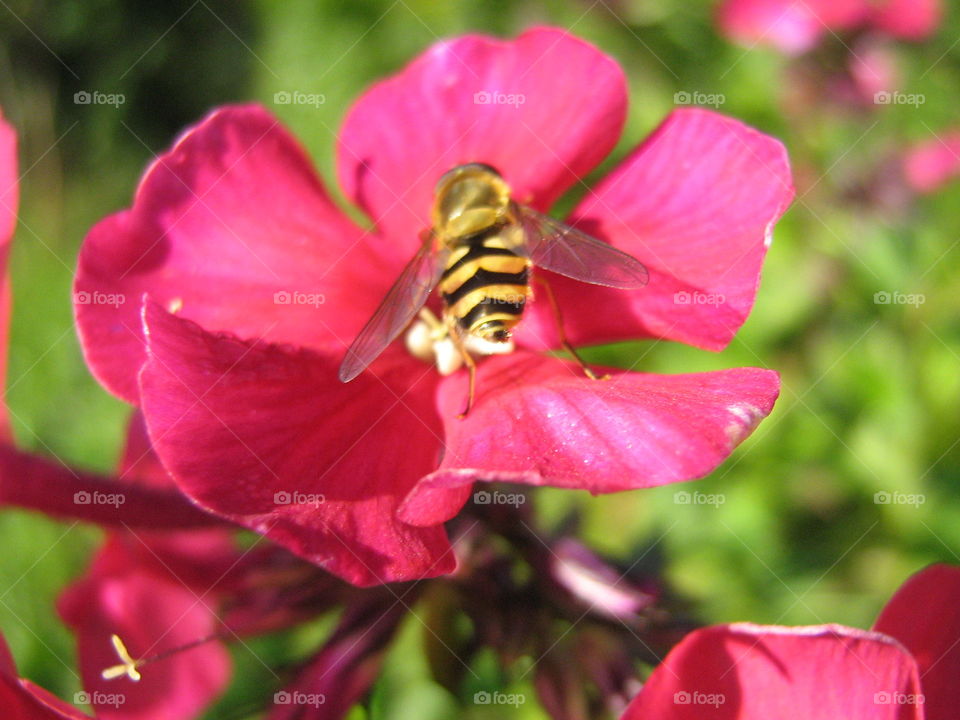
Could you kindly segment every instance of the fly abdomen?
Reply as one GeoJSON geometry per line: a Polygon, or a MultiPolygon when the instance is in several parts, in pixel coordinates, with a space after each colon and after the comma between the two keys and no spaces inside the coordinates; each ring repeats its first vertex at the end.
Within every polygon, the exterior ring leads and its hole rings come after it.
{"type": "Polygon", "coordinates": [[[509,330],[519,322],[529,291],[529,262],[503,246],[498,229],[471,239],[453,252],[447,269],[440,280],[439,287],[447,311],[463,332],[476,334],[496,340],[509,339],[509,330]]]}

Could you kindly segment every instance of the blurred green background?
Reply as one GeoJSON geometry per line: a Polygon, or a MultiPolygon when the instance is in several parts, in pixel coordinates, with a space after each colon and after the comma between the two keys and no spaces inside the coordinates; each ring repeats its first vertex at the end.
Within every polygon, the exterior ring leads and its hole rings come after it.
{"type": "MultiPolygon", "coordinates": [[[[185,127],[220,103],[256,100],[268,105],[305,144],[326,180],[332,181],[334,134],[351,102],[369,83],[396,70],[438,38],[471,30],[509,36],[539,22],[565,26],[619,59],[629,78],[632,104],[626,131],[610,162],[618,160],[670,111],[677,91],[724,95],[720,109],[784,140],[794,164],[799,198],[777,227],[754,312],[731,346],[719,355],[667,343],[643,343],[590,351],[588,358],[627,365],[643,352],[642,371],[680,372],[759,364],[782,372],[783,393],[772,415],[713,476],[694,484],[592,499],[582,492],[536,491],[546,527],[575,505],[584,510],[583,535],[591,545],[627,563],[652,546],[663,555],[666,577],[704,623],[749,620],[762,623],[869,625],[881,605],[908,575],[933,561],[960,562],[960,412],[960,267],[960,183],[919,201],[900,194],[890,158],[907,144],[960,121],[955,95],[960,82],[960,14],[951,9],[936,37],[922,44],[893,44],[905,92],[925,94],[925,104],[852,108],[818,101],[783,103],[791,61],[768,49],[745,50],[722,39],[713,27],[713,3],[663,0],[442,3],[420,0],[362,2],[135,2],[131,0],[7,0],[0,8],[0,106],[20,133],[21,209],[12,262],[15,301],[8,389],[19,444],[82,467],[108,471],[115,462],[128,409],[100,388],[84,367],[72,326],[70,288],[77,250],[87,229],[98,219],[127,205],[143,168],[185,127]],[[321,106],[273,105],[274,92],[293,89],[325,95],[321,106]],[[126,96],[121,106],[74,104],[75,92],[94,89],[126,96]],[[724,494],[720,507],[675,503],[676,491],[724,494]],[[922,293],[921,306],[875,304],[875,292],[922,293]],[[920,493],[922,505],[876,503],[877,492],[920,493]]],[[[82,571],[100,532],[8,509],[0,515],[0,623],[23,674],[68,699],[79,689],[72,641],[53,609],[57,590],[82,571]]],[[[428,679],[416,627],[410,626],[392,652],[372,705],[372,717],[464,718],[457,699],[428,679]]],[[[239,651],[235,687],[209,717],[246,717],[248,699],[263,696],[274,680],[247,651],[239,651]]],[[[323,627],[251,644],[269,664],[308,651],[323,627]]],[[[514,716],[545,717],[532,701],[514,716]]],[[[496,717],[499,709],[470,708],[469,717],[496,717]]],[[[823,46],[843,50],[830,36],[823,46]]]]}

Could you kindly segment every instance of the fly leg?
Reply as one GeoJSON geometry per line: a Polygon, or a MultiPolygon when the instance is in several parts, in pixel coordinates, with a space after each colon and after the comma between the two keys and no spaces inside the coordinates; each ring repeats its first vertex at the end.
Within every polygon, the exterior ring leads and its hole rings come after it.
{"type": "Polygon", "coordinates": [[[461,336],[458,328],[454,327],[449,329],[449,336],[458,350],[469,373],[469,385],[467,401],[464,410],[458,415],[458,419],[464,419],[469,412],[472,406],[475,394],[476,378],[476,362],[467,349],[461,336]]]}
{"type": "Polygon", "coordinates": [[[564,349],[571,354],[574,359],[580,366],[587,377],[596,380],[606,380],[610,379],[610,374],[597,375],[586,363],[579,355],[567,339],[564,329],[562,318],[562,314],[553,291],[546,279],[534,276],[533,280],[539,284],[544,289],[555,319],[561,344],[564,349]]]}

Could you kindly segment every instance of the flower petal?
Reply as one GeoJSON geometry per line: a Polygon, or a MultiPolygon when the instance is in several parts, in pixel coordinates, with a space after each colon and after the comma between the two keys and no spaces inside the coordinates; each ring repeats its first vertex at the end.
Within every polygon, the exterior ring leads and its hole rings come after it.
{"type": "Polygon", "coordinates": [[[938,135],[931,139],[917,144],[907,151],[903,159],[904,171],[908,182],[917,192],[926,193],[936,191],[943,185],[960,175],[960,129],[938,135]]]}
{"type": "Polygon", "coordinates": [[[941,22],[943,10],[940,0],[887,0],[875,4],[872,8],[871,22],[874,27],[893,36],[909,40],[921,40],[933,33],[941,22]]]}
{"type": "MultiPolygon", "coordinates": [[[[772,228],[794,196],[787,154],[780,142],[727,117],[707,110],[677,110],[572,212],[571,223],[635,256],[650,269],[650,284],[638,290],[625,291],[584,284],[552,275],[549,279],[562,310],[565,330],[574,344],[603,343],[641,337],[662,337],[717,351],[726,346],[750,312],[758,285],[761,265],[771,238],[772,228]]],[[[556,324],[548,303],[536,302],[526,314],[517,341],[530,347],[558,347],[556,324]]]]}
{"type": "Polygon", "coordinates": [[[19,189],[16,134],[13,128],[3,120],[0,112],[0,439],[12,442],[12,434],[2,388],[6,388],[7,345],[9,334],[10,304],[10,284],[7,266],[10,242],[16,225],[19,189]]]}
{"type": "Polygon", "coordinates": [[[758,44],[770,45],[787,54],[798,54],[811,49],[824,34],[851,28],[863,20],[868,12],[868,3],[863,0],[727,0],[719,8],[718,22],[723,32],[734,41],[752,47],[758,44]]]}
{"type": "Polygon", "coordinates": [[[16,131],[3,118],[2,112],[0,112],[0,247],[3,251],[3,261],[5,266],[7,246],[16,226],[19,190],[16,131]]]}
{"type": "Polygon", "coordinates": [[[433,404],[435,374],[399,352],[380,361],[381,375],[368,372],[346,385],[337,380],[338,358],[210,333],[149,303],[145,312],[150,356],[141,378],[145,418],[157,453],[184,493],[211,511],[249,527],[356,585],[368,585],[440,574],[451,571],[455,563],[442,527],[414,528],[397,519],[394,512],[401,499],[421,476],[435,467],[441,429],[433,404]]]}
{"type": "Polygon", "coordinates": [[[145,358],[139,314],[143,294],[214,331],[228,331],[240,336],[313,346],[343,345],[371,314],[378,297],[357,292],[381,266],[361,233],[331,202],[301,148],[270,113],[257,106],[221,108],[184,134],[171,150],[154,161],[138,188],[133,207],[102,220],[88,234],[81,250],[74,295],[79,332],[87,361],[96,377],[112,392],[133,403],[137,400],[136,376],[145,358]]]}
{"type": "Polygon", "coordinates": [[[708,717],[715,720],[835,720],[840,717],[861,720],[923,720],[916,663],[897,642],[883,635],[834,625],[792,628],[743,624],[710,627],[691,633],[672,650],[628,708],[621,720],[698,720],[708,717]]]}
{"type": "Polygon", "coordinates": [[[464,420],[456,419],[467,398],[465,377],[455,376],[441,384],[439,401],[446,428],[446,452],[439,469],[421,481],[404,503],[400,516],[409,522],[431,524],[449,519],[467,499],[470,484],[476,480],[496,480],[581,489],[602,493],[655,486],[700,477],[714,469],[772,408],[779,391],[779,377],[774,371],[752,368],[673,376],[612,371],[611,381],[589,380],[574,363],[528,353],[484,359],[478,374],[476,403],[464,420]]]}
{"type": "Polygon", "coordinates": [[[60,598],[59,606],[62,617],[77,633],[79,659],[84,687],[91,697],[98,718],[122,720],[158,720],[195,717],[226,688],[230,673],[230,660],[226,649],[214,640],[142,667],[142,680],[134,685],[127,677],[106,681],[100,676],[103,670],[119,662],[111,641],[112,633],[120,637],[134,658],[151,657],[207,637],[220,629],[210,599],[173,579],[166,579],[141,567],[116,538],[111,538],[100,551],[89,574],[69,587],[60,598]]]}
{"type": "Polygon", "coordinates": [[[481,162],[497,167],[511,186],[517,199],[545,210],[568,188],[600,162],[616,144],[626,116],[626,81],[617,63],[587,43],[558,28],[535,28],[510,41],[475,34],[443,41],[427,50],[399,74],[375,85],[356,102],[344,122],[338,147],[338,177],[347,195],[371,216],[386,234],[406,248],[406,257],[413,255],[419,230],[429,226],[434,187],[440,175],[460,163],[481,162]]]}
{"type": "Polygon", "coordinates": [[[897,639],[912,653],[918,664],[925,697],[926,720],[949,720],[956,717],[956,711],[960,704],[960,599],[960,567],[940,564],[932,566],[911,577],[894,595],[881,612],[874,629],[897,639]]]}

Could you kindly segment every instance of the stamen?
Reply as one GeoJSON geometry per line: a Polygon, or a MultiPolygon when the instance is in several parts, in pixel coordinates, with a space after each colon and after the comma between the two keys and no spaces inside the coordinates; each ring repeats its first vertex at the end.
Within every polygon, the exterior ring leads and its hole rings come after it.
{"type": "Polygon", "coordinates": [[[134,682],[138,682],[142,676],[138,668],[179,653],[190,650],[213,640],[219,640],[224,638],[224,633],[215,633],[179,646],[145,658],[133,659],[120,637],[115,634],[111,635],[111,642],[121,662],[116,665],[108,667],[101,672],[101,677],[106,680],[110,680],[125,676],[134,682]]]}
{"type": "Polygon", "coordinates": [[[138,682],[142,677],[137,668],[140,661],[134,660],[130,655],[124,643],[118,635],[114,634],[111,637],[111,641],[116,652],[122,663],[109,667],[102,671],[101,675],[104,680],[109,680],[124,676],[127,676],[132,682],[138,682]]]}

